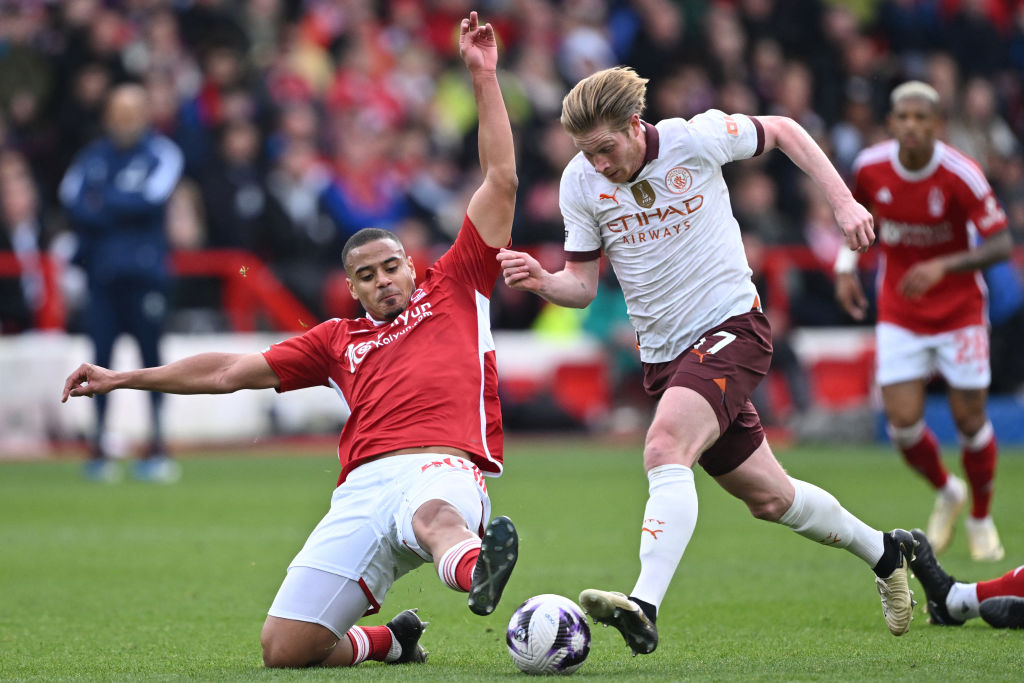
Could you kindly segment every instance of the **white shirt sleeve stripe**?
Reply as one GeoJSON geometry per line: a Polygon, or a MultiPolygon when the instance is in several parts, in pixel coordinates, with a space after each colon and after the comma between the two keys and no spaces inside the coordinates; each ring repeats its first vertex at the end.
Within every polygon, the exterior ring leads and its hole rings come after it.
{"type": "Polygon", "coordinates": [[[179,181],[183,168],[183,156],[180,150],[176,145],[165,138],[157,136],[153,140],[153,150],[157,157],[158,164],[148,179],[144,189],[144,196],[147,201],[154,203],[160,203],[167,200],[179,181]]]}
{"type": "Polygon", "coordinates": [[[75,162],[67,171],[60,185],[59,192],[60,200],[65,206],[70,205],[81,190],[84,180],[84,174],[79,163],[75,162]]]}
{"type": "Polygon", "coordinates": [[[952,172],[968,186],[977,198],[986,197],[990,190],[989,183],[977,166],[961,153],[947,146],[948,153],[943,157],[943,166],[952,172]]]}

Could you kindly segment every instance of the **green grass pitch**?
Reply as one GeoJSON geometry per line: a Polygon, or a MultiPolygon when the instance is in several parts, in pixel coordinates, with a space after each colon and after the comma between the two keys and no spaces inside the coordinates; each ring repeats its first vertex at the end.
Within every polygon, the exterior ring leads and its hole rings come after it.
{"type": "MultiPolygon", "coordinates": [[[[111,487],[81,481],[78,461],[0,464],[0,680],[488,680],[520,677],[504,650],[505,627],[513,609],[528,596],[553,591],[574,598],[583,587],[630,590],[637,573],[638,532],[647,491],[637,444],[615,445],[572,439],[536,443],[510,439],[505,477],[488,480],[494,513],[513,517],[521,534],[521,557],[497,613],[484,619],[468,612],[464,596],[444,588],[429,565],[398,581],[379,615],[363,623],[381,624],[403,608],[416,606],[431,624],[422,641],[431,654],[426,664],[391,668],[372,661],[350,671],[270,671],[262,669],[257,635],[288,562],[326,508],[338,466],[328,447],[319,455],[225,453],[184,459],[184,480],[167,488],[128,481],[111,487]]],[[[782,527],[755,520],[701,471],[696,474],[701,508],[696,531],[661,610],[659,649],[651,656],[633,658],[615,630],[594,628],[591,655],[576,677],[597,680],[1020,680],[1024,675],[1024,632],[992,630],[978,619],[959,629],[930,626],[920,603],[910,633],[896,639],[886,631],[870,569],[845,551],[819,547],[782,527]]],[[[868,523],[880,528],[923,526],[933,500],[927,488],[885,447],[801,447],[777,454],[792,475],[820,484],[868,523]]],[[[966,580],[989,579],[1024,562],[1024,451],[1003,449],[994,508],[1008,556],[1002,563],[971,563],[961,532],[942,560],[949,571],[966,580]]],[[[947,461],[958,471],[953,450],[946,448],[947,461]]]]}

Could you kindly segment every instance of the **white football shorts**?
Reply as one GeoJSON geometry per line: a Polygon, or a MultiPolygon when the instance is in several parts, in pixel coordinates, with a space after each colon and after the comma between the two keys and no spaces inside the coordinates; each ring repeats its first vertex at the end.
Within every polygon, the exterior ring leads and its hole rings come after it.
{"type": "Polygon", "coordinates": [[[434,558],[417,544],[412,525],[413,514],[424,503],[433,499],[446,500],[461,512],[469,529],[481,535],[490,517],[490,503],[482,473],[471,461],[452,455],[424,453],[390,456],[358,466],[333,493],[330,510],[317,525],[289,566],[288,572],[268,613],[272,616],[323,624],[340,636],[356,622],[351,620],[352,604],[328,605],[328,599],[359,595],[343,587],[355,583],[361,587],[365,614],[376,614],[393,582],[409,571],[434,558]],[[309,595],[320,595],[324,599],[310,600],[309,595]],[[320,571],[294,571],[298,568],[307,568],[320,571]]]}
{"type": "Polygon", "coordinates": [[[937,334],[919,334],[893,324],[882,322],[876,326],[876,351],[877,381],[880,387],[916,379],[928,379],[937,372],[941,374],[950,386],[959,389],[980,389],[988,387],[991,379],[988,329],[982,325],[971,326],[937,334]]]}

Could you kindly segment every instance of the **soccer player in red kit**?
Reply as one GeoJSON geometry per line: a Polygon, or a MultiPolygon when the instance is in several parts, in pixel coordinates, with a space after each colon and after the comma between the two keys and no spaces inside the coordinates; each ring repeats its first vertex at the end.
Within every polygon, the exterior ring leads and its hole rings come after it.
{"type": "MultiPolygon", "coordinates": [[[[937,553],[949,546],[957,517],[970,489],[972,504],[966,523],[968,547],[974,560],[999,561],[1005,554],[990,513],[997,449],[994,431],[985,411],[990,375],[984,267],[1008,258],[1013,249],[1005,215],[979,167],[961,152],[937,139],[940,126],[939,96],[932,86],[914,80],[899,86],[892,92],[889,125],[895,138],[863,150],[855,162],[854,197],[875,211],[881,255],[876,336],[877,371],[890,437],[910,466],[927,479],[938,492],[926,533],[937,553]],[[947,380],[949,404],[960,436],[967,485],[942,465],[938,440],[924,422],[925,386],[936,370],[947,380]]],[[[856,273],[856,253],[841,250],[836,263],[836,298],[853,318],[864,319],[867,302],[856,273]]]]}
{"type": "Polygon", "coordinates": [[[489,297],[500,269],[495,256],[510,240],[517,181],[511,128],[496,77],[497,46],[491,25],[479,25],[476,11],[461,23],[460,53],[471,74],[479,117],[479,153],[484,180],[471,199],[456,242],[416,284],[413,264],[394,233],[366,228],[349,238],[342,255],[350,289],[368,314],[362,319],[331,319],[298,336],[254,354],[203,353],[160,367],[119,373],[85,363],[67,378],[62,397],[92,396],[123,388],[186,394],[272,388],[282,392],[321,384],[334,388],[351,412],[339,439],[340,476],[329,510],[290,565],[261,632],[264,663],[270,667],[351,666],[369,658],[390,662],[423,662],[426,654],[418,642],[425,626],[413,609],[403,611],[386,626],[355,626],[360,617],[377,611],[394,580],[425,562],[433,562],[443,583],[456,590],[467,591],[470,610],[483,615],[492,613],[517,559],[518,541],[514,527],[505,516],[491,520],[484,474],[499,475],[502,469],[502,433],[493,342],[489,326],[489,297]]]}
{"type": "Polygon", "coordinates": [[[930,623],[942,626],[960,626],[968,619],[979,617],[994,627],[1024,629],[1024,566],[1017,567],[994,579],[972,583],[963,583],[946,573],[936,559],[928,539],[921,530],[915,529],[911,532],[918,543],[914,559],[911,563],[915,575],[924,587],[930,623]]]}

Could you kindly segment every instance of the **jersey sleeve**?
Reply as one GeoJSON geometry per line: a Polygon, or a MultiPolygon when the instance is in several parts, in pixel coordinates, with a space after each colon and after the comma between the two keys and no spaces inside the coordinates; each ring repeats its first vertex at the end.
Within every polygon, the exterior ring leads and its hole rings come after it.
{"type": "Polygon", "coordinates": [[[563,173],[560,183],[559,196],[559,204],[565,227],[565,236],[564,249],[568,260],[583,261],[592,260],[600,256],[602,245],[599,228],[592,211],[586,204],[585,179],[570,164],[563,173]]]}
{"type": "Polygon", "coordinates": [[[968,218],[973,222],[981,237],[986,238],[1008,227],[1008,220],[1006,214],[992,190],[989,186],[984,196],[978,197],[973,194],[970,195],[971,203],[968,209],[968,218]]]}
{"type": "Polygon", "coordinates": [[[500,271],[500,266],[496,257],[500,249],[486,245],[479,233],[467,214],[453,246],[436,262],[434,269],[457,280],[471,285],[476,291],[489,297],[493,289],[500,271]]]}
{"type": "Polygon", "coordinates": [[[742,114],[726,114],[719,110],[713,109],[697,115],[688,121],[695,134],[693,138],[701,144],[705,156],[721,166],[729,162],[748,158],[761,154],[764,150],[764,128],[755,118],[742,114]]]}
{"type": "Polygon", "coordinates": [[[303,334],[272,345],[263,352],[264,357],[282,384],[277,391],[282,392],[314,386],[328,386],[329,376],[329,341],[338,321],[332,320],[317,325],[303,334]]]}

